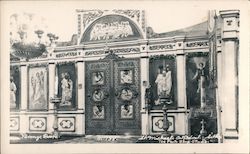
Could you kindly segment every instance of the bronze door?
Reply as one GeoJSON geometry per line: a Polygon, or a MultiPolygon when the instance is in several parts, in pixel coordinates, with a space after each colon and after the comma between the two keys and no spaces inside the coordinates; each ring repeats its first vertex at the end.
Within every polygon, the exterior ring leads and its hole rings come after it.
{"type": "Polygon", "coordinates": [[[139,135],[141,132],[140,101],[140,80],[139,59],[114,59],[110,58],[112,59],[108,59],[92,62],[86,62],[86,87],[85,85],[86,91],[86,105],[85,109],[86,113],[86,134],[124,134],[126,133],[131,134],[135,134],[139,135]]]}

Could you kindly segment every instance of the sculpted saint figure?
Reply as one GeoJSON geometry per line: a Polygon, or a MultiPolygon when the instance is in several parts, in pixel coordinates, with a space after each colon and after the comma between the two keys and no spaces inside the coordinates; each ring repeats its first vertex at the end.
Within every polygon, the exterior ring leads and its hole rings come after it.
{"type": "Polygon", "coordinates": [[[160,96],[170,96],[171,89],[172,87],[172,83],[171,72],[168,64],[165,69],[163,69],[162,73],[160,73],[158,74],[156,79],[155,82],[157,85],[157,95],[160,96]]]}
{"type": "Polygon", "coordinates": [[[62,90],[62,101],[61,105],[63,106],[67,105],[71,105],[72,97],[73,85],[73,81],[70,79],[70,75],[67,73],[63,73],[62,76],[61,86],[62,90]]]}

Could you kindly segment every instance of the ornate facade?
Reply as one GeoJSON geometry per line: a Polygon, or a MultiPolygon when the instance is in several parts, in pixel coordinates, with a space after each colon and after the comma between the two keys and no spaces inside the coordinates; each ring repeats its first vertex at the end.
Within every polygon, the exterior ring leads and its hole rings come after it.
{"type": "Polygon", "coordinates": [[[55,95],[61,98],[61,102],[58,107],[56,124],[61,135],[69,135],[124,134],[147,135],[161,135],[163,131],[163,114],[160,96],[164,93],[168,98],[167,109],[169,126],[168,132],[175,135],[189,135],[198,136],[202,128],[200,121],[206,122],[205,128],[208,134],[217,134],[222,137],[222,141],[229,141],[238,138],[238,71],[239,11],[222,11],[216,16],[212,16],[205,22],[179,30],[163,33],[154,33],[151,28],[146,26],[145,19],[145,12],[141,10],[77,10],[78,32],[72,38],[72,42],[57,43],[47,48],[47,52],[39,57],[26,60],[14,57],[11,60],[12,91],[15,98],[11,105],[10,128],[11,134],[22,133],[50,133],[54,131],[54,106],[50,101],[55,95]],[[231,71],[226,71],[229,67],[231,71]]]}

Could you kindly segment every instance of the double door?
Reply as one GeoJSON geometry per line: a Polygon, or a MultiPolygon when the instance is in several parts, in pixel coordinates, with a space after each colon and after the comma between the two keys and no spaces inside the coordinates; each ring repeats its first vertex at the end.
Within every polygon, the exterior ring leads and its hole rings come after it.
{"type": "Polygon", "coordinates": [[[140,135],[141,131],[140,102],[140,70],[139,66],[140,62],[139,59],[114,59],[110,58],[112,59],[108,59],[97,61],[86,62],[85,89],[86,87],[85,114],[86,134],[123,134],[127,133],[140,135]]]}

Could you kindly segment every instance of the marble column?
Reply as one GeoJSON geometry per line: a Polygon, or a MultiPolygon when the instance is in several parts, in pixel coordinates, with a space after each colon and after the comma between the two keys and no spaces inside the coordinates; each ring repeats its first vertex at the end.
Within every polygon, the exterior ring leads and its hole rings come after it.
{"type": "Polygon", "coordinates": [[[238,73],[237,75],[238,69],[237,63],[238,53],[237,49],[238,41],[238,24],[239,10],[230,10],[226,11],[219,11],[223,21],[222,30],[222,48],[221,63],[222,67],[221,82],[222,89],[221,89],[222,113],[222,120],[224,141],[226,142],[234,139],[238,139],[238,98],[237,94],[238,86],[238,73]]]}

